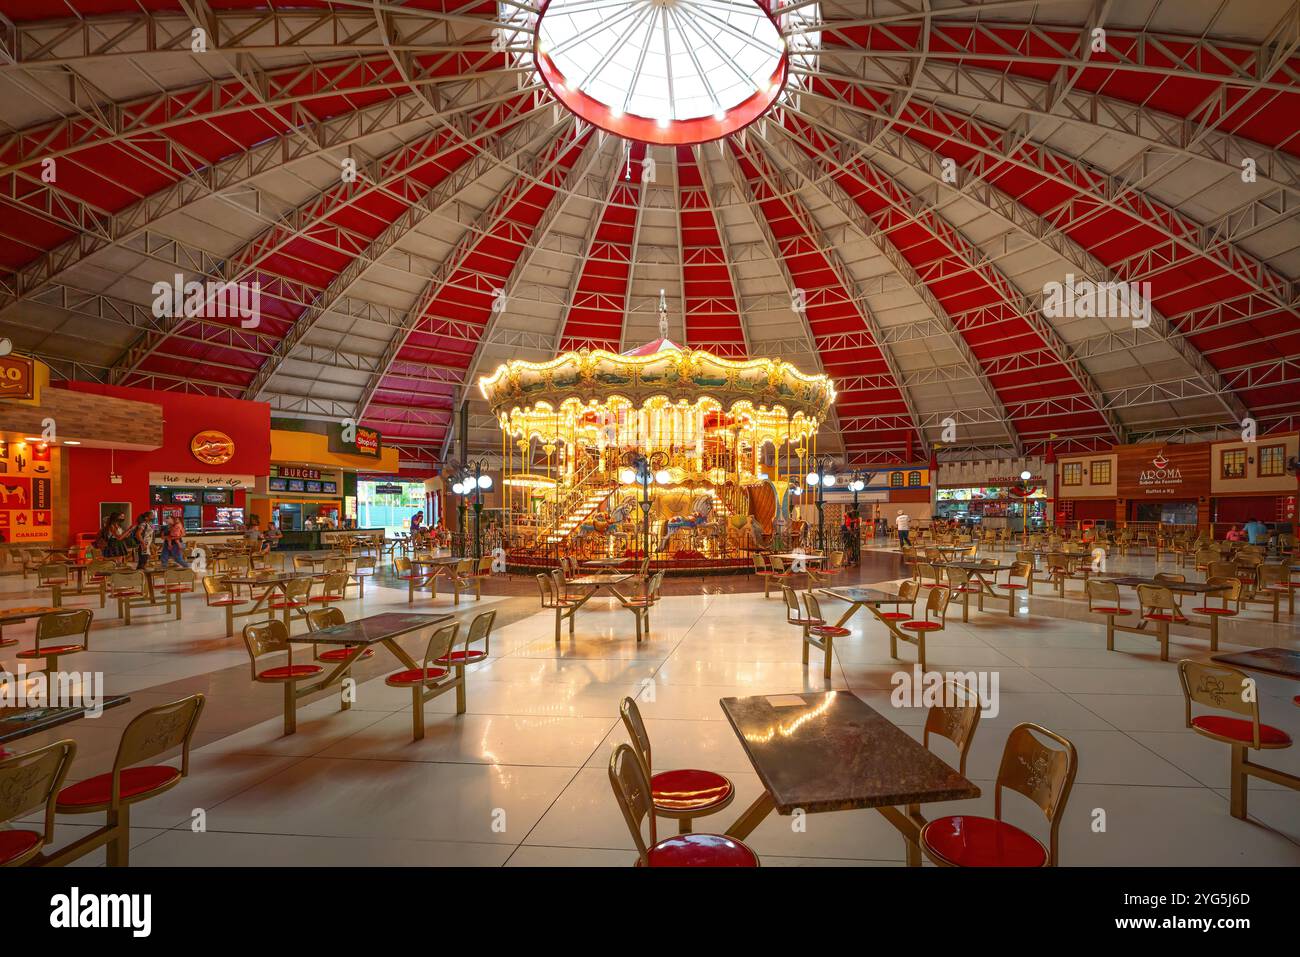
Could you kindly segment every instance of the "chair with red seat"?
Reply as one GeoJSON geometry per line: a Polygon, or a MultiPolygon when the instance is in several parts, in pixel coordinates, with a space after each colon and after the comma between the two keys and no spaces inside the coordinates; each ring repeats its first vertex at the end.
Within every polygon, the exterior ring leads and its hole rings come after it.
{"type": "Polygon", "coordinates": [[[55,808],[58,814],[81,814],[106,812],[106,826],[52,855],[50,863],[81,856],[92,847],[107,844],[107,866],[127,866],[130,840],[130,807],[174,788],[189,772],[191,742],[205,703],[204,695],[196,693],[180,700],[148,709],[135,716],[122,732],[112,770],[63,788],[58,792],[55,808]],[[177,747],[181,747],[181,767],[144,763],[177,747]]]}
{"type": "MultiPolygon", "coordinates": [[[[482,594],[481,589],[484,581],[491,578],[493,561],[492,556],[483,556],[475,563],[468,565],[464,572],[457,575],[460,581],[460,591],[473,587],[476,601],[481,600],[482,594]]],[[[459,590],[455,590],[457,603],[459,598],[459,590]]]]}
{"type": "Polygon", "coordinates": [[[251,599],[240,597],[225,583],[223,578],[213,575],[203,577],[203,584],[206,604],[210,607],[221,607],[225,609],[226,631],[226,637],[233,637],[234,608],[250,603],[251,599]]]}
{"type": "Polygon", "coordinates": [[[622,606],[632,611],[634,615],[636,628],[636,641],[641,642],[643,635],[648,638],[650,630],[649,612],[661,599],[660,590],[665,572],[661,569],[646,581],[643,594],[626,596],[615,591],[616,597],[622,606]]]}
{"type": "Polygon", "coordinates": [[[1285,564],[1258,564],[1248,574],[1249,594],[1242,593],[1240,601],[1253,604],[1261,604],[1271,607],[1273,623],[1279,622],[1280,600],[1290,592],[1290,567],[1285,564]]]}
{"type": "Polygon", "coordinates": [[[1235,577],[1216,578],[1212,577],[1207,579],[1206,584],[1212,586],[1219,586],[1219,591],[1205,594],[1205,605],[1190,609],[1193,613],[1208,618],[1210,629],[1210,651],[1218,651],[1218,635],[1219,622],[1222,618],[1238,616],[1243,586],[1242,581],[1235,577]],[[1213,604],[1214,597],[1219,599],[1219,604],[1213,604]],[[1237,607],[1232,607],[1229,603],[1235,603],[1237,607]]]}
{"type": "Polygon", "coordinates": [[[809,617],[801,610],[797,594],[794,589],[786,585],[782,585],[782,592],[786,607],[786,617],[787,623],[800,627],[805,645],[805,656],[809,628],[815,625],[822,625],[826,623],[823,619],[809,617]]]}
{"type": "Polygon", "coordinates": [[[1007,593],[1004,597],[1008,600],[1011,613],[1014,614],[1017,595],[1020,591],[1024,591],[1027,595],[1032,595],[1033,572],[1034,564],[1032,560],[1023,560],[1018,557],[1009,571],[1006,583],[995,583],[993,590],[996,594],[999,589],[1007,593]],[[1023,579],[1019,583],[1014,579],[1023,579]]]}
{"type": "Polygon", "coordinates": [[[252,678],[255,682],[281,684],[283,688],[284,704],[284,726],[286,735],[296,732],[296,715],[297,683],[323,674],[324,668],[316,664],[294,664],[288,626],[278,618],[245,625],[242,635],[250,658],[252,678]],[[261,669],[265,658],[282,654],[288,656],[285,664],[261,669]]]}
{"type": "Polygon", "coordinates": [[[811,589],[802,594],[806,618],[818,620],[823,623],[809,626],[806,630],[803,643],[802,662],[806,667],[809,663],[809,647],[816,647],[824,652],[823,675],[828,681],[831,677],[834,639],[851,635],[851,630],[842,626],[829,624],[822,613],[818,600],[811,589]]]}
{"type": "Polygon", "coordinates": [[[90,630],[94,614],[90,609],[80,608],[73,610],[58,610],[41,615],[37,620],[34,647],[18,652],[16,657],[21,660],[43,660],[41,671],[50,672],[57,670],[59,657],[88,650],[90,630]]]}
{"type": "Polygon", "coordinates": [[[490,656],[490,636],[497,611],[493,610],[477,614],[470,625],[461,650],[455,650],[436,660],[440,666],[477,664],[490,656]],[[482,648],[471,647],[481,640],[483,643],[482,648]]]}
{"type": "Polygon", "coordinates": [[[395,576],[399,579],[408,582],[408,604],[413,604],[416,588],[428,583],[432,576],[415,570],[410,559],[403,557],[394,557],[392,563],[395,576]]]}
{"type": "Polygon", "coordinates": [[[637,704],[631,697],[625,697],[620,706],[620,715],[634,750],[640,759],[650,786],[654,815],[678,820],[679,834],[691,833],[693,819],[722,811],[731,804],[735,796],[735,787],[728,778],[715,772],[697,769],[683,769],[655,772],[653,768],[651,743],[637,704]]]}
{"type": "Polygon", "coordinates": [[[925,634],[944,630],[946,626],[946,611],[952,595],[947,588],[933,588],[927,595],[923,618],[901,622],[895,621],[886,622],[890,630],[890,656],[897,658],[897,641],[901,639],[918,647],[918,662],[924,672],[926,666],[925,659],[925,634]]]}
{"type": "MultiPolygon", "coordinates": [[[[305,614],[310,633],[321,629],[346,624],[346,619],[342,611],[336,607],[329,606],[310,610],[305,614]]],[[[335,663],[348,660],[351,656],[355,645],[346,645],[321,652],[313,642],[313,656],[316,661],[335,663]]],[[[374,648],[367,648],[360,654],[359,659],[368,659],[374,656],[374,648]]]]}
{"type": "Polygon", "coordinates": [[[313,582],[308,582],[308,596],[306,600],[308,604],[318,604],[327,606],[333,603],[345,600],[346,596],[346,586],[348,582],[348,574],[344,571],[329,573],[320,579],[321,589],[320,594],[310,595],[310,587],[313,582]]]}
{"type": "Polygon", "coordinates": [[[62,590],[71,583],[70,573],[68,564],[63,562],[51,562],[40,565],[36,568],[37,582],[36,589],[49,589],[51,593],[51,604],[57,607],[61,605],[62,590]]]}
{"type": "Polygon", "coordinates": [[[567,598],[562,588],[557,588],[555,579],[550,574],[540,573],[536,575],[541,599],[541,608],[555,611],[555,643],[559,643],[561,639],[561,622],[568,618],[570,635],[574,633],[574,616],[578,608],[583,604],[584,600],[567,598]]]}
{"type": "Polygon", "coordinates": [[[273,612],[278,610],[283,612],[283,622],[288,630],[290,627],[290,617],[293,613],[305,618],[305,610],[309,605],[310,590],[314,580],[310,578],[305,577],[284,582],[282,591],[276,590],[266,607],[273,612]]]}
{"type": "Polygon", "coordinates": [[[769,569],[763,576],[764,582],[764,598],[769,597],[771,584],[783,585],[793,579],[796,574],[786,568],[784,561],[775,555],[768,557],[769,569]]]}
{"type": "Polygon", "coordinates": [[[410,689],[412,693],[413,737],[417,741],[425,736],[424,703],[454,687],[458,689],[458,713],[464,713],[464,679],[462,670],[457,669],[457,680],[449,680],[452,673],[452,667],[438,664],[439,659],[448,657],[453,650],[459,629],[459,622],[453,622],[437,629],[428,642],[421,665],[417,668],[403,670],[387,676],[384,683],[390,687],[410,689]]]}
{"type": "Polygon", "coordinates": [[[929,749],[931,734],[948,739],[957,749],[959,761],[958,772],[965,776],[968,753],[981,715],[981,707],[977,691],[969,685],[950,679],[944,683],[944,704],[933,705],[928,710],[923,732],[923,745],[929,749]]]}
{"type": "Polygon", "coordinates": [[[1036,724],[1023,723],[1013,728],[1007,739],[995,784],[995,810],[993,818],[970,815],[954,815],[937,818],[924,825],[919,836],[920,847],[936,865],[970,867],[1032,867],[1055,866],[1059,863],[1058,842],[1059,824],[1077,772],[1077,751],[1069,740],[1036,724]],[[1002,797],[1005,789],[1018,792],[1039,807],[1049,822],[1049,841],[1047,846],[1026,832],[1002,820],[1002,797]]]}
{"type": "Polygon", "coordinates": [[[1153,622],[1156,627],[1156,637],[1160,645],[1160,659],[1168,662],[1169,627],[1171,623],[1187,623],[1188,619],[1184,616],[1171,591],[1163,585],[1149,585],[1143,584],[1137,586],[1141,617],[1146,621],[1153,622]]]}
{"type": "Polygon", "coordinates": [[[1107,650],[1114,651],[1115,627],[1115,617],[1126,617],[1133,614],[1133,610],[1123,608],[1119,586],[1113,582],[1091,578],[1084,583],[1089,613],[1104,615],[1106,619],[1107,650]]]}
{"type": "Polygon", "coordinates": [[[915,604],[920,593],[921,585],[913,579],[905,579],[900,584],[898,593],[899,603],[889,606],[891,610],[886,610],[873,604],[869,604],[865,607],[877,619],[885,623],[887,627],[900,622],[915,619],[915,604]],[[903,605],[907,605],[907,611],[902,610],[903,605]]]}
{"type": "Polygon", "coordinates": [[[620,744],[611,755],[608,771],[611,786],[632,836],[638,855],[637,866],[658,867],[690,866],[703,867],[757,867],[760,863],[757,855],[744,843],[721,834],[681,833],[661,840],[657,838],[656,809],[653,798],[654,793],[649,776],[634,748],[628,744],[620,744]],[[649,844],[642,835],[642,823],[649,818],[649,844]]]}
{"type": "Polygon", "coordinates": [[[977,584],[971,580],[971,575],[968,569],[948,565],[943,569],[947,580],[947,588],[952,596],[961,596],[963,622],[969,622],[969,596],[974,593],[978,598],[978,609],[983,611],[983,589],[977,584]]]}
{"type": "Polygon", "coordinates": [[[113,573],[109,581],[109,594],[117,603],[118,615],[127,626],[131,623],[131,609],[136,604],[149,604],[149,588],[144,571],[128,570],[120,570],[113,573]]]}
{"type": "Polygon", "coordinates": [[[105,608],[109,583],[112,575],[119,568],[115,562],[105,559],[93,559],[88,562],[83,573],[83,580],[86,586],[92,586],[98,589],[101,609],[105,608]]]}
{"type": "Polygon", "coordinates": [[[1254,682],[1243,672],[1217,663],[1184,659],[1179,662],[1179,674],[1185,701],[1185,725],[1196,733],[1231,745],[1230,781],[1231,785],[1230,808],[1232,816],[1244,820],[1247,815],[1248,778],[1253,776],[1291,788],[1300,789],[1300,778],[1249,761],[1248,750],[1280,750],[1291,746],[1293,740],[1284,730],[1260,722],[1258,694],[1246,692],[1254,689],[1254,682]],[[1193,703],[1235,716],[1220,714],[1193,714],[1193,703]]]}
{"type": "Polygon", "coordinates": [[[193,571],[183,568],[169,568],[164,571],[162,587],[166,604],[166,609],[170,610],[173,603],[175,604],[175,617],[178,621],[182,619],[181,603],[183,594],[194,592],[195,578],[193,571]]]}
{"type": "Polygon", "coordinates": [[[55,798],[62,785],[77,749],[73,740],[61,740],[32,751],[0,756],[0,867],[19,866],[29,861],[53,840],[55,824],[55,798]],[[44,828],[40,831],[20,827],[8,828],[3,826],[26,816],[39,808],[44,808],[44,828]]]}

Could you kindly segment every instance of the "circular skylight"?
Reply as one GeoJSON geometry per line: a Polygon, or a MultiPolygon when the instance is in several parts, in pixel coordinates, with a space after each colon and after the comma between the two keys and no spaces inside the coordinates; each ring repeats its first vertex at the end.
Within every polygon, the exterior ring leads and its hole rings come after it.
{"type": "Polygon", "coordinates": [[[558,99],[579,116],[610,131],[639,140],[669,144],[701,142],[734,132],[763,114],[778,97],[787,76],[787,47],[773,19],[756,0],[550,0],[537,23],[537,68],[558,99]]]}

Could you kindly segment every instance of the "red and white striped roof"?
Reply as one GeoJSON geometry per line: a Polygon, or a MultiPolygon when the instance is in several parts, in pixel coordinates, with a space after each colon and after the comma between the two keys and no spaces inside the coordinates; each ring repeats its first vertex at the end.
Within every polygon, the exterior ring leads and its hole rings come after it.
{"type": "Polygon", "coordinates": [[[631,142],[568,113],[538,73],[532,44],[538,9],[527,2],[191,0],[0,0],[0,205],[0,334],[70,377],[269,401],[278,416],[361,420],[413,458],[437,461],[449,451],[458,405],[468,398],[473,448],[500,448],[475,381],[508,357],[541,359],[588,344],[622,352],[658,338],[659,290],[666,290],[671,340],[728,355],[777,355],[834,377],[840,395],[827,444],[852,462],[997,455],[1084,450],[1120,441],[1212,434],[1255,418],[1261,434],[1300,426],[1300,231],[1295,216],[1300,189],[1300,8],[1281,0],[1205,5],[1172,0],[1013,2],[1006,0],[794,0],[767,8],[789,43],[789,77],[772,111],[729,137],[688,147],[631,142]],[[262,295],[260,321],[157,316],[154,283],[257,281],[262,295]],[[1151,321],[1045,314],[1045,290],[1069,276],[1083,283],[1151,283],[1151,321]]]}

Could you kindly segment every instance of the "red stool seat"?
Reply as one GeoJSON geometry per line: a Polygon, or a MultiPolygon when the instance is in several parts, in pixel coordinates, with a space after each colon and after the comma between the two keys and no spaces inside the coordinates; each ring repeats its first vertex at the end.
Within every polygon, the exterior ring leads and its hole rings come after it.
{"type": "Polygon", "coordinates": [[[997,587],[1007,590],[1022,590],[1027,588],[1026,584],[1012,583],[998,585],[997,587]]]}
{"type": "MultiPolygon", "coordinates": [[[[179,780],[181,774],[178,769],[164,765],[127,768],[120,773],[120,795],[123,800],[134,797],[140,797],[179,780]]],[[[107,772],[69,786],[60,791],[57,798],[57,809],[91,807],[111,803],[112,772],[107,772]]]]}
{"type": "MultiPolygon", "coordinates": [[[[1193,718],[1191,723],[1193,728],[1216,736],[1230,739],[1245,744],[1253,744],[1253,725],[1251,721],[1219,715],[1201,715],[1193,718]]],[[[1272,747],[1285,747],[1291,745],[1291,738],[1285,731],[1265,724],[1260,724],[1260,739],[1261,745],[1272,747]]]]}
{"type": "Polygon", "coordinates": [[[666,838],[649,849],[647,853],[650,867],[758,867],[758,860],[753,851],[744,844],[722,835],[690,833],[666,838]]]}
{"type": "Polygon", "coordinates": [[[679,769],[655,773],[651,779],[652,800],[656,807],[673,811],[697,811],[704,810],[728,800],[733,792],[733,784],[725,777],[712,771],[693,769],[679,769]]]}
{"type": "Polygon", "coordinates": [[[1048,856],[1042,845],[1030,835],[1012,825],[989,818],[974,816],[949,816],[935,819],[921,829],[920,840],[923,846],[945,861],[957,866],[968,867],[1039,867],[1045,865],[1048,856]]]}
{"type": "Polygon", "coordinates": [[[812,618],[787,618],[788,623],[799,626],[820,626],[825,624],[824,619],[812,618]]]}
{"type": "Polygon", "coordinates": [[[26,830],[0,830],[0,865],[4,865],[25,855],[41,844],[44,836],[41,832],[26,830]]]}
{"type": "Polygon", "coordinates": [[[879,617],[885,620],[906,620],[911,618],[910,613],[896,612],[885,612],[880,613],[879,617]]]}
{"type": "MultiPolygon", "coordinates": [[[[338,648],[323,652],[317,656],[317,660],[331,662],[335,662],[347,660],[351,653],[351,648],[338,648]]],[[[368,647],[359,657],[362,659],[368,659],[374,657],[374,650],[368,647]]]]}
{"type": "Polygon", "coordinates": [[[1165,613],[1150,613],[1142,615],[1145,620],[1157,621],[1180,622],[1186,622],[1187,620],[1184,616],[1165,613]]]}
{"type": "Polygon", "coordinates": [[[51,645],[36,649],[29,649],[19,652],[16,657],[22,659],[32,659],[44,657],[51,655],[61,655],[73,653],[85,650],[85,646],[81,644],[67,644],[65,645],[51,645]]]}
{"type": "Polygon", "coordinates": [[[919,631],[942,630],[943,626],[941,622],[925,621],[919,621],[908,621],[903,623],[902,627],[911,630],[919,631]]]}
{"type": "Polygon", "coordinates": [[[340,594],[321,594],[323,595],[314,596],[308,599],[309,602],[318,603],[324,603],[344,600],[344,596],[340,594]]]}
{"type": "Polygon", "coordinates": [[[188,585],[181,585],[173,585],[167,586],[165,590],[170,593],[176,593],[189,592],[193,591],[193,587],[188,585]]]}
{"type": "Polygon", "coordinates": [[[958,593],[967,593],[978,594],[981,590],[979,587],[966,585],[967,586],[960,586],[952,590],[958,593]]]}
{"type": "Polygon", "coordinates": [[[1089,609],[1090,612],[1109,615],[1128,615],[1133,614],[1131,610],[1113,606],[1096,606],[1089,609]]]}
{"type": "Polygon", "coordinates": [[[444,668],[434,668],[418,669],[409,669],[390,675],[385,680],[388,686],[408,686],[422,683],[440,678],[448,674],[448,670],[444,668]]]}
{"type": "Polygon", "coordinates": [[[1192,609],[1194,612],[1209,615],[1220,615],[1233,616],[1238,615],[1236,611],[1231,609],[1219,607],[1207,606],[1192,609]]]}
{"type": "Polygon", "coordinates": [[[111,593],[113,598],[134,597],[141,597],[144,593],[138,590],[131,589],[127,590],[115,590],[111,593]]]}
{"type": "Polygon", "coordinates": [[[223,599],[209,600],[208,604],[213,607],[240,605],[249,603],[250,599],[238,598],[227,598],[223,599]]]}
{"type": "Polygon", "coordinates": [[[306,607],[306,602],[302,601],[295,601],[277,600],[270,603],[269,607],[277,609],[294,608],[306,607]]]}
{"type": "Polygon", "coordinates": [[[462,664],[474,663],[483,660],[488,657],[487,652],[480,650],[475,649],[468,651],[455,651],[451,653],[434,660],[441,664],[464,663],[462,664]]]}
{"type": "Polygon", "coordinates": [[[814,627],[810,629],[811,633],[819,637],[845,637],[852,633],[850,629],[837,626],[825,625],[814,627]]]}
{"type": "Polygon", "coordinates": [[[46,579],[38,584],[38,587],[47,587],[53,585],[64,585],[69,584],[69,579],[63,579],[55,580],[51,579],[46,579]]]}
{"type": "MultiPolygon", "coordinates": [[[[0,638],[0,648],[12,647],[18,643],[18,639],[6,639],[0,638]]],[[[1,754],[0,757],[4,757],[1,754]]]]}
{"type": "Polygon", "coordinates": [[[257,676],[257,680],[289,680],[321,674],[323,670],[320,666],[301,664],[303,665],[281,666],[261,671],[257,676]]]}

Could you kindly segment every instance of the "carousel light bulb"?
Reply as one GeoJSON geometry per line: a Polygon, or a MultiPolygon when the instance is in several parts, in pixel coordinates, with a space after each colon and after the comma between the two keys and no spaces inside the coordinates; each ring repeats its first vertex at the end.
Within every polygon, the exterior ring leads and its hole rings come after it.
{"type": "Polygon", "coordinates": [[[665,485],[670,484],[671,480],[671,476],[667,469],[661,469],[655,473],[654,479],[658,484],[665,485]]]}
{"type": "Polygon", "coordinates": [[[809,472],[806,477],[806,483],[810,486],[816,486],[821,480],[819,475],[815,472],[809,472]]]}
{"type": "Polygon", "coordinates": [[[493,481],[491,476],[485,474],[479,476],[477,479],[478,488],[486,490],[491,488],[493,481]]]}
{"type": "Polygon", "coordinates": [[[636,476],[634,471],[631,468],[625,467],[619,471],[618,476],[620,483],[626,485],[632,484],[635,480],[636,476]]]}

